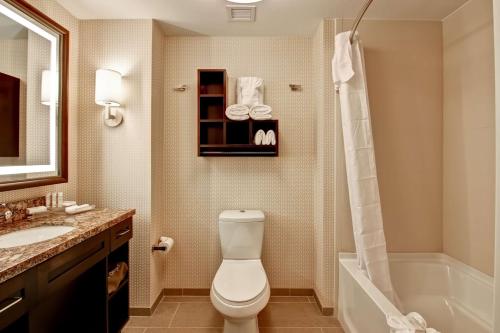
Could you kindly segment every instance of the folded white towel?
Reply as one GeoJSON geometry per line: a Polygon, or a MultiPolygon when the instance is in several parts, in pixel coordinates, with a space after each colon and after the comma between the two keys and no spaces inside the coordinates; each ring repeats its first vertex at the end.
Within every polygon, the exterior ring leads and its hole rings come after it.
{"type": "Polygon", "coordinates": [[[265,144],[264,142],[266,138],[266,135],[264,131],[262,130],[258,130],[256,134],[255,133],[254,143],[257,145],[265,144]]]}
{"type": "Polygon", "coordinates": [[[263,104],[264,90],[263,83],[263,79],[256,77],[241,77],[237,79],[237,103],[246,105],[251,106],[257,104],[263,104]]]}
{"type": "Polygon", "coordinates": [[[269,115],[264,115],[252,114],[251,112],[250,116],[252,119],[257,120],[268,120],[272,119],[272,115],[268,114],[269,115]]]}
{"type": "Polygon", "coordinates": [[[274,131],[272,130],[270,130],[266,133],[265,138],[265,144],[268,145],[276,145],[276,136],[274,131]]]}
{"type": "Polygon", "coordinates": [[[257,120],[267,120],[272,119],[272,108],[269,106],[261,104],[259,104],[252,107],[249,114],[252,119],[257,120]]]}
{"type": "Polygon", "coordinates": [[[242,115],[248,115],[250,111],[250,108],[246,105],[239,104],[235,104],[228,107],[227,108],[225,112],[226,112],[226,115],[230,114],[233,115],[241,116],[242,115]]]}
{"type": "Polygon", "coordinates": [[[250,108],[250,112],[261,115],[270,114],[272,113],[272,107],[262,104],[258,104],[256,105],[255,105],[250,108]]]}
{"type": "Polygon", "coordinates": [[[229,118],[231,120],[237,121],[241,121],[248,120],[250,118],[249,115],[238,115],[226,114],[227,118],[229,118]]]}

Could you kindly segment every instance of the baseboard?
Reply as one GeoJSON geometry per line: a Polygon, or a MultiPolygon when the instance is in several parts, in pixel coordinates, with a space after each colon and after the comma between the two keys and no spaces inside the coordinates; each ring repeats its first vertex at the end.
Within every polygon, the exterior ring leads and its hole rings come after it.
{"type": "Polygon", "coordinates": [[[151,308],[141,308],[133,307],[129,308],[130,317],[131,316],[151,316],[154,312],[161,301],[164,295],[164,291],[162,290],[157,297],[151,308]]]}
{"type": "Polygon", "coordinates": [[[320,310],[323,316],[332,316],[334,313],[334,308],[332,307],[324,307],[322,304],[320,299],[317,294],[315,290],[313,290],[313,295],[320,310]]]}
{"type": "Polygon", "coordinates": [[[314,292],[314,290],[312,289],[300,288],[271,288],[271,296],[313,296],[314,292]]]}
{"type": "MultiPolygon", "coordinates": [[[[164,290],[164,295],[169,296],[206,296],[210,295],[210,289],[204,288],[176,288],[174,289],[168,288],[164,290]]],[[[284,288],[271,288],[271,296],[314,296],[314,290],[310,289],[284,288]]]]}
{"type": "MultiPolygon", "coordinates": [[[[151,308],[143,308],[133,307],[129,308],[131,316],[151,316],[164,296],[210,296],[210,288],[164,288],[157,297],[151,308]]],[[[326,316],[333,315],[334,307],[323,307],[319,298],[314,289],[300,288],[271,288],[271,296],[313,296],[315,299],[319,307],[322,314],[326,316]]]]}

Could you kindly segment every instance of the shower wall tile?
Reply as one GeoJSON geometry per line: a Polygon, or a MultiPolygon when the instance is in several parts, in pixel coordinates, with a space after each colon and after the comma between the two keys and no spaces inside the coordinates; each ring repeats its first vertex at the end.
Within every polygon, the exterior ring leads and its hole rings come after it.
{"type": "Polygon", "coordinates": [[[314,133],[315,118],[311,67],[312,57],[312,42],[311,38],[249,37],[167,37],[165,53],[165,147],[166,233],[174,237],[176,245],[166,258],[165,288],[210,288],[213,277],[221,262],[221,256],[217,221],[219,213],[225,209],[262,209],[266,214],[265,236],[263,254],[263,261],[272,288],[312,288],[314,283],[313,204],[313,173],[315,160],[314,133]],[[229,80],[228,90],[229,103],[235,103],[235,79],[241,76],[258,76],[263,78],[265,83],[265,102],[273,107],[273,116],[280,121],[280,158],[242,158],[238,157],[218,158],[197,157],[197,68],[227,68],[229,80]],[[292,92],[288,86],[291,83],[303,84],[303,92],[292,92]],[[188,86],[187,92],[176,92],[171,88],[184,83],[188,86]]]}
{"type": "Polygon", "coordinates": [[[444,201],[444,252],[493,277],[494,271],[495,241],[494,237],[495,225],[495,119],[493,19],[492,0],[472,0],[443,21],[444,53],[444,201]]]}

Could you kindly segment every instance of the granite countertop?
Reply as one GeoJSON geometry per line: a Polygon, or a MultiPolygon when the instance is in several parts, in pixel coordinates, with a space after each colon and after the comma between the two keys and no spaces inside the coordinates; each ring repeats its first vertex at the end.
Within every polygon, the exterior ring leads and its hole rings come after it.
{"type": "Polygon", "coordinates": [[[110,228],[135,214],[135,209],[124,210],[108,209],[94,209],[96,210],[74,215],[68,215],[63,212],[56,212],[30,220],[26,220],[0,225],[0,235],[16,231],[40,226],[53,225],[66,225],[75,227],[75,230],[55,238],[45,241],[28,245],[15,247],[4,249],[0,249],[0,283],[1,283],[37,265],[94,236],[110,228]]]}

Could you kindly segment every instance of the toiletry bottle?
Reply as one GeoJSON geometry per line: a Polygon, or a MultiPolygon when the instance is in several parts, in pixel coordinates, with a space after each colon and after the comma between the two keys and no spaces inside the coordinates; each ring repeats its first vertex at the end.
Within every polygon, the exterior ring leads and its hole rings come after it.
{"type": "Polygon", "coordinates": [[[51,195],[51,208],[56,208],[57,206],[57,193],[55,192],[54,191],[51,195]]]}
{"type": "Polygon", "coordinates": [[[57,207],[59,208],[63,207],[63,192],[58,192],[57,197],[57,207]]]}
{"type": "Polygon", "coordinates": [[[52,196],[50,192],[46,194],[45,198],[46,202],[45,200],[45,206],[48,208],[50,208],[52,204],[52,198],[51,200],[52,196]]]}

